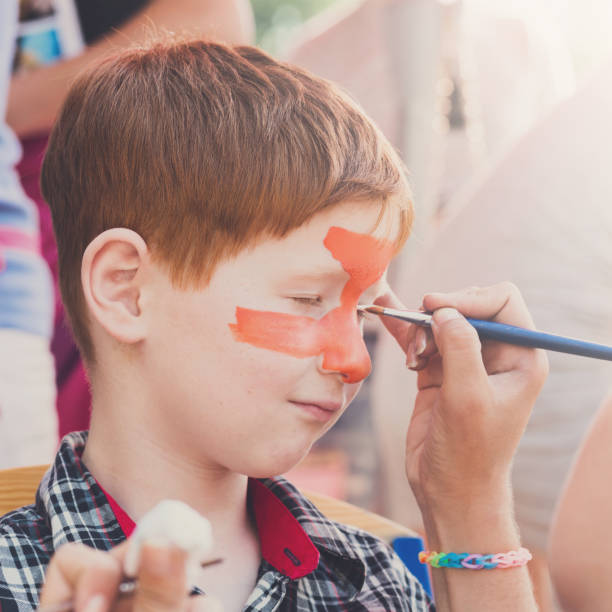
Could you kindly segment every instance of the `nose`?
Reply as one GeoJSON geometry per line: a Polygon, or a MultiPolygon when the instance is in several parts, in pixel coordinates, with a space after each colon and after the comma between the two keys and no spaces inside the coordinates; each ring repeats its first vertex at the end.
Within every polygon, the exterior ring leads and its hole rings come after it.
{"type": "Polygon", "coordinates": [[[324,372],[337,372],[341,374],[345,383],[356,383],[365,379],[371,373],[371,360],[363,338],[362,330],[353,311],[343,312],[339,308],[326,322],[326,332],[323,346],[321,367],[324,372]]]}

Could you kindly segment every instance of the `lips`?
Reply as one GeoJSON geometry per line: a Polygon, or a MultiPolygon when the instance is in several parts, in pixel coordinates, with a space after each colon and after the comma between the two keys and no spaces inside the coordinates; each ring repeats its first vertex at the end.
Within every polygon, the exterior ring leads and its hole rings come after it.
{"type": "Polygon", "coordinates": [[[311,400],[290,400],[290,403],[296,406],[319,421],[325,422],[333,418],[342,408],[343,402],[311,400]]]}

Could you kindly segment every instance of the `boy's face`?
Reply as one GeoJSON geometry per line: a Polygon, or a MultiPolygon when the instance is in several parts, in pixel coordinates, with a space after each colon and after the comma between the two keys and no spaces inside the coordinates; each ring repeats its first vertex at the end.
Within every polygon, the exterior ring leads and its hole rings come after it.
{"type": "Polygon", "coordinates": [[[304,456],[313,442],[336,422],[370,372],[370,361],[362,336],[362,326],[356,311],[357,303],[370,303],[384,291],[384,273],[393,254],[393,232],[388,232],[389,214],[372,234],[379,214],[379,206],[371,203],[343,203],[319,214],[283,239],[264,240],[257,245],[218,265],[208,286],[191,292],[174,289],[169,282],[158,289],[150,333],[145,344],[144,357],[147,378],[152,382],[154,403],[160,408],[153,418],[165,440],[194,460],[260,478],[285,472],[304,456]]]}

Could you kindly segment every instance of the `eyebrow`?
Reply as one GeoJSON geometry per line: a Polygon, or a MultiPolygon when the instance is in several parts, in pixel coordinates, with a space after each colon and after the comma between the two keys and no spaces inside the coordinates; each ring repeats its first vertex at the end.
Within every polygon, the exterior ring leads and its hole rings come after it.
{"type": "Polygon", "coordinates": [[[292,282],[309,281],[334,280],[342,280],[346,281],[348,275],[343,268],[330,270],[330,269],[322,267],[318,269],[309,268],[308,271],[292,273],[288,276],[288,280],[292,282]]]}

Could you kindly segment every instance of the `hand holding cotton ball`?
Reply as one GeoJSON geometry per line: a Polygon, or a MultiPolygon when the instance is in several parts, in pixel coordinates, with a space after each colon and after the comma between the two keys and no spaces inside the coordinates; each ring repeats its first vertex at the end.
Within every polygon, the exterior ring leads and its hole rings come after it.
{"type": "Polygon", "coordinates": [[[198,571],[202,564],[210,557],[213,547],[212,527],[208,520],[183,502],[172,500],[163,500],[141,518],[129,540],[128,548],[124,562],[124,571],[127,576],[133,577],[137,575],[140,562],[140,556],[143,543],[177,547],[188,553],[187,570],[187,577],[190,585],[195,583],[198,571]]]}

